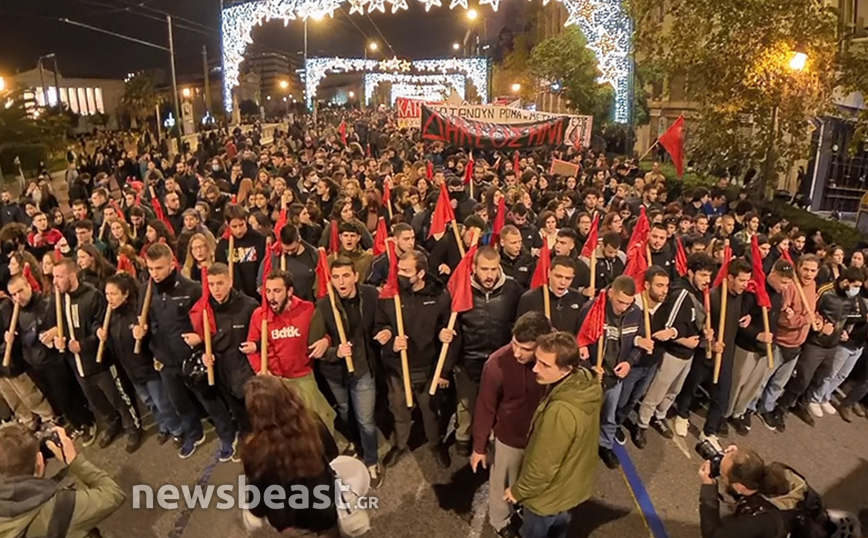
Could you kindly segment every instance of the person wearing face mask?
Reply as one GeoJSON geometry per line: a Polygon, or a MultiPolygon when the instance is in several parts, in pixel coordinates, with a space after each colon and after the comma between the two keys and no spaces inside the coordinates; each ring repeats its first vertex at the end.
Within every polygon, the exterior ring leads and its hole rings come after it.
{"type": "Polygon", "coordinates": [[[465,184],[462,178],[453,177],[447,182],[449,195],[456,218],[459,222],[463,222],[469,216],[473,214],[473,207],[478,203],[475,199],[469,196],[465,189],[465,184]]]}
{"type": "MultiPolygon", "coordinates": [[[[394,301],[390,299],[380,299],[378,307],[375,334],[388,329],[389,336],[382,345],[382,362],[389,393],[389,407],[395,419],[394,447],[384,460],[386,466],[391,467],[409,452],[407,445],[411,426],[411,410],[407,407],[404,390],[400,351],[406,351],[409,363],[409,373],[414,405],[419,407],[428,444],[438,464],[445,469],[452,463],[447,447],[441,442],[435,400],[428,393],[443,341],[452,341],[454,335],[447,327],[451,311],[451,298],[444,285],[428,274],[429,268],[427,260],[420,252],[413,250],[402,255],[398,261],[397,274],[404,321],[405,336],[399,336],[394,301]]],[[[442,386],[448,385],[450,363],[454,365],[457,346],[449,346],[449,356],[439,382],[442,386]]]]}
{"type": "Polygon", "coordinates": [[[473,259],[471,285],[473,300],[473,309],[459,314],[457,326],[459,338],[454,347],[460,350],[461,359],[454,369],[458,402],[456,438],[456,451],[459,456],[469,457],[471,453],[471,427],[482,370],[488,356],[509,342],[511,327],[516,316],[516,309],[523,290],[519,284],[504,274],[500,266],[500,256],[492,246],[479,248],[473,259]]]}
{"type": "MultiPolygon", "coordinates": [[[[399,257],[412,250],[416,250],[421,252],[427,256],[427,252],[416,243],[416,236],[412,226],[404,222],[400,222],[392,226],[392,236],[395,238],[396,254],[399,257]]],[[[365,280],[367,284],[380,288],[384,285],[388,277],[390,266],[388,254],[384,252],[373,259],[365,280]]]]}
{"type": "Polygon", "coordinates": [[[548,289],[544,291],[542,287],[529,290],[523,293],[519,301],[516,315],[520,316],[531,311],[544,312],[544,292],[549,293],[552,325],[557,330],[577,334],[580,327],[580,310],[586,299],[577,291],[570,287],[575,278],[576,268],[576,261],[566,256],[556,256],[552,259],[548,277],[548,289]]]}
{"type": "Polygon", "coordinates": [[[822,319],[822,328],[818,331],[812,329],[809,333],[796,366],[795,372],[777,404],[783,413],[788,410],[807,424],[813,426],[815,422],[814,417],[822,417],[822,411],[818,403],[811,409],[810,395],[819,389],[832,372],[837,347],[848,340],[855,321],[851,316],[861,315],[857,302],[865,277],[859,269],[849,268],[842,271],[835,281],[819,288],[817,294],[817,316],[822,319]]]}
{"type": "Polygon", "coordinates": [[[75,489],[60,488],[54,478],[45,477],[46,457],[42,450],[40,438],[18,424],[0,429],[0,474],[3,478],[0,491],[0,536],[52,536],[52,530],[58,532],[55,536],[90,536],[95,527],[118,509],[125,499],[122,488],[104,471],[96,467],[77,451],[74,443],[60,426],[52,429],[53,439],[44,442],[45,450],[65,466],[69,473],[77,482],[75,489]]]}
{"type": "Polygon", "coordinates": [[[507,276],[511,277],[526,291],[529,287],[536,263],[535,259],[523,248],[522,237],[520,231],[514,225],[506,225],[501,231],[499,239],[499,243],[501,251],[501,265],[502,269],[507,276]]]}

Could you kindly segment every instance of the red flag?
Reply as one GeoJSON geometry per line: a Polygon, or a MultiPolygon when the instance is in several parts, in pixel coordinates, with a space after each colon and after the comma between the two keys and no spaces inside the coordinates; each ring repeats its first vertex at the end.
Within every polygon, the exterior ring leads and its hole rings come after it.
{"type": "Polygon", "coordinates": [[[113,208],[114,208],[117,214],[117,219],[118,217],[121,221],[126,222],[123,211],[122,210],[115,200],[110,198],[109,201],[109,205],[113,208]]]}
{"type": "Polygon", "coordinates": [[[340,248],[339,234],[338,230],[339,226],[337,220],[332,220],[330,223],[330,231],[329,252],[336,254],[339,252],[340,248]]]}
{"type": "Polygon", "coordinates": [[[669,154],[672,160],[679,178],[683,178],[684,170],[684,118],[682,114],[658,139],[658,142],[669,154]]]}
{"type": "Polygon", "coordinates": [[[391,187],[389,181],[384,181],[383,192],[383,205],[387,207],[391,199],[391,187]]]}
{"type": "Polygon", "coordinates": [[[280,233],[282,229],[287,223],[287,213],[286,208],[282,208],[280,212],[279,217],[275,224],[273,229],[275,238],[275,244],[279,244],[280,238],[280,233]]]}
{"type": "Polygon", "coordinates": [[[477,245],[473,245],[466,253],[457,266],[455,271],[448,281],[447,287],[451,296],[452,302],[452,311],[458,313],[467,311],[473,309],[473,300],[471,283],[473,258],[477,250],[477,245]]]}
{"type": "Polygon", "coordinates": [[[388,231],[383,217],[379,217],[376,231],[374,239],[373,251],[374,257],[386,252],[386,239],[388,235],[388,231]]]}
{"type": "Polygon", "coordinates": [[[434,180],[433,179],[434,175],[432,160],[431,162],[430,160],[426,162],[426,177],[428,181],[434,180]]]}
{"type": "Polygon", "coordinates": [[[319,256],[316,269],[317,283],[317,297],[322,298],[328,295],[328,286],[331,280],[329,265],[326,252],[323,248],[318,248],[319,256]]]}
{"type": "Polygon", "coordinates": [[[144,189],[144,183],[140,181],[127,181],[128,185],[135,191],[140,194],[144,189]]]}
{"type": "Polygon", "coordinates": [[[519,171],[520,165],[520,155],[518,150],[517,149],[514,153],[513,158],[513,169],[517,176],[521,172],[519,171]]]}
{"type": "Polygon", "coordinates": [[[687,256],[680,237],[676,236],[676,250],[675,263],[676,269],[680,276],[685,276],[688,270],[687,263],[687,256]]]}
{"type": "Polygon", "coordinates": [[[383,299],[389,299],[394,297],[399,294],[398,275],[398,262],[395,243],[394,241],[387,241],[387,249],[389,264],[389,273],[385,284],[380,293],[379,297],[383,299]]]}
{"type": "Polygon", "coordinates": [[[789,251],[789,249],[785,249],[787,250],[782,251],[781,257],[783,258],[795,267],[796,264],[794,262],[789,251]]]}
{"type": "Polygon", "coordinates": [[[33,274],[29,263],[25,263],[22,273],[22,275],[26,280],[32,289],[36,291],[37,293],[41,293],[42,287],[38,281],[33,274]]]}
{"type": "Polygon", "coordinates": [[[503,228],[505,227],[506,213],[505,197],[503,195],[498,202],[497,213],[493,224],[490,245],[497,245],[503,228]]]}
{"type": "Polygon", "coordinates": [[[231,197],[231,202],[233,205],[237,205],[237,194],[233,194],[231,197]]]}
{"type": "Polygon", "coordinates": [[[371,156],[371,150],[370,143],[366,143],[366,157],[370,158],[371,156]]]}
{"type": "Polygon", "coordinates": [[[599,231],[598,233],[599,223],[599,212],[595,212],[595,216],[588,234],[587,239],[583,247],[580,255],[590,260],[593,251],[597,248],[598,240],[599,231]]]}
{"type": "Polygon", "coordinates": [[[56,246],[54,250],[54,262],[58,262],[63,259],[63,255],[61,250],[59,246],[56,246]]]}
{"type": "Polygon", "coordinates": [[[634,280],[636,287],[636,292],[640,293],[644,291],[645,279],[645,274],[648,268],[646,243],[631,243],[626,254],[627,258],[627,263],[623,274],[630,276],[634,280]]]}
{"type": "Polygon", "coordinates": [[[430,229],[428,236],[431,237],[437,234],[443,234],[446,230],[447,223],[456,219],[454,213],[445,183],[441,183],[439,197],[432,216],[430,229]]]}
{"type": "Polygon", "coordinates": [[[347,126],[345,121],[341,121],[341,122],[338,128],[338,132],[340,135],[343,144],[346,145],[347,143],[347,126]]]}
{"type": "Polygon", "coordinates": [[[606,290],[602,288],[590,308],[576,338],[578,347],[585,347],[599,342],[600,337],[604,334],[606,314],[606,290]]]}
{"type": "Polygon", "coordinates": [[[551,264],[551,257],[547,241],[543,241],[536,267],[531,279],[530,288],[547,287],[548,285],[548,275],[551,264]]]}
{"type": "Polygon", "coordinates": [[[635,225],[630,238],[629,245],[632,246],[636,243],[641,242],[644,250],[648,240],[648,235],[650,231],[650,225],[647,216],[645,207],[643,205],[640,209],[640,215],[635,225]]]}
{"type": "Polygon", "coordinates": [[[760,307],[771,308],[771,303],[766,286],[766,276],[765,276],[762,262],[762,258],[756,234],[751,239],[751,258],[752,270],[751,279],[746,290],[755,294],[757,302],[760,307]]]}
{"type": "Polygon", "coordinates": [[[474,164],[474,160],[472,150],[469,155],[469,159],[466,165],[465,170],[464,183],[469,185],[472,181],[474,164]]]}
{"type": "Polygon", "coordinates": [[[208,285],[208,276],[207,267],[203,267],[201,272],[202,284],[202,294],[199,300],[193,306],[189,314],[195,332],[203,339],[205,338],[204,327],[204,315],[208,316],[210,324],[209,330],[212,335],[217,333],[216,321],[214,312],[210,304],[210,291],[208,285]]]}
{"type": "Polygon", "coordinates": [[[136,278],[136,270],[134,265],[130,259],[126,255],[122,254],[118,256],[117,272],[125,272],[134,278],[136,278]]]}
{"type": "Polygon", "coordinates": [[[715,288],[721,285],[728,272],[728,267],[730,262],[732,258],[732,250],[730,246],[726,244],[723,254],[724,260],[720,268],[712,285],[715,288]]]}
{"type": "Polygon", "coordinates": [[[158,198],[153,198],[152,202],[155,215],[158,220],[162,221],[173,234],[176,233],[173,226],[171,222],[166,215],[160,202],[158,198]]]}

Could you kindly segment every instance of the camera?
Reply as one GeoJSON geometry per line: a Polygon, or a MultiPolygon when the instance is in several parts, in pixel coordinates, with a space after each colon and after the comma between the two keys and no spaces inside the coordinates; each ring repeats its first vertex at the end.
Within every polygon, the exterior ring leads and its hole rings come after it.
{"type": "Polygon", "coordinates": [[[60,447],[62,446],[60,437],[54,429],[55,425],[51,423],[45,423],[34,433],[39,442],[39,449],[45,460],[53,458],[54,454],[48,446],[47,442],[51,442],[60,447]]]}
{"type": "Polygon", "coordinates": [[[724,456],[724,453],[708,440],[704,440],[695,445],[695,452],[703,459],[710,462],[710,475],[712,478],[716,478],[720,476],[721,463],[724,456]]]}

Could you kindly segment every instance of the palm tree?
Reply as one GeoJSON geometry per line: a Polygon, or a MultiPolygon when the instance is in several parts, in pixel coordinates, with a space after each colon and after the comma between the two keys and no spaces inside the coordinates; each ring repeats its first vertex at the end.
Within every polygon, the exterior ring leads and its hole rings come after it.
{"type": "Polygon", "coordinates": [[[136,120],[140,121],[148,116],[153,112],[160,101],[160,97],[157,91],[152,74],[147,72],[141,72],[134,75],[126,81],[125,90],[122,100],[122,104],[132,120],[132,127],[136,128],[136,120]]]}

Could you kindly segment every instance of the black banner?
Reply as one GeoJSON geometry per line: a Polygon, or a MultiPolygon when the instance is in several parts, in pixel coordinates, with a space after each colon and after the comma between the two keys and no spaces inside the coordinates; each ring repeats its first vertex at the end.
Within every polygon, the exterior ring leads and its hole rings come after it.
{"type": "Polygon", "coordinates": [[[499,124],[464,119],[453,115],[443,114],[423,105],[422,110],[422,135],[425,140],[450,143],[458,147],[475,150],[525,149],[544,146],[555,147],[567,144],[566,136],[570,122],[570,117],[561,117],[549,120],[529,123],[499,124]]]}

